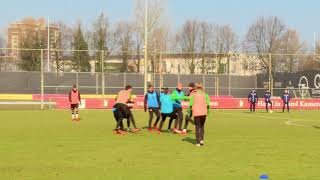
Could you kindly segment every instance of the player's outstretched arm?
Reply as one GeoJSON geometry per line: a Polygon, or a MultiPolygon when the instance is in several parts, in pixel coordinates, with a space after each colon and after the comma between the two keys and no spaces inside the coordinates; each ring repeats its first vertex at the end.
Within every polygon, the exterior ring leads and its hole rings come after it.
{"type": "Polygon", "coordinates": [[[71,102],[71,90],[69,93],[69,102],[71,102]]]}
{"type": "Polygon", "coordinates": [[[206,94],[206,101],[208,113],[209,116],[210,110],[210,99],[208,94],[206,94]]]}
{"type": "Polygon", "coordinates": [[[144,99],[144,110],[146,113],[147,108],[148,94],[149,93],[146,93],[144,99]]]}
{"type": "Polygon", "coordinates": [[[184,95],[185,96],[179,96],[175,93],[174,92],[171,96],[171,99],[174,100],[189,100],[189,97],[184,95]]]}
{"type": "Polygon", "coordinates": [[[79,89],[78,91],[78,98],[80,105],[81,103],[81,95],[79,89]]]}

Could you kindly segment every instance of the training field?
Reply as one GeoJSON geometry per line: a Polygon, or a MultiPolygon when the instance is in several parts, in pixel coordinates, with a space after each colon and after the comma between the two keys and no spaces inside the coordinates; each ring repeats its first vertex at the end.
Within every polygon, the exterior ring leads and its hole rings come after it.
{"type": "MultiPolygon", "coordinates": [[[[193,132],[185,136],[166,133],[159,135],[155,133],[148,133],[144,128],[139,134],[115,135],[111,131],[114,127],[114,121],[111,111],[94,110],[81,112],[82,121],[77,125],[70,123],[70,111],[53,111],[24,110],[20,111],[8,110],[1,110],[0,115],[0,179],[37,180],[43,180],[48,179],[57,180],[132,179],[182,179],[241,180],[258,180],[261,174],[268,174],[271,180],[320,180],[320,111],[293,111],[289,114],[275,112],[271,114],[260,111],[253,114],[246,111],[234,110],[212,110],[206,124],[205,147],[197,147],[193,144],[195,137],[193,132]]],[[[147,125],[147,114],[142,111],[135,111],[134,114],[139,128],[147,125]]],[[[194,129],[191,124],[188,129],[194,129]]]]}

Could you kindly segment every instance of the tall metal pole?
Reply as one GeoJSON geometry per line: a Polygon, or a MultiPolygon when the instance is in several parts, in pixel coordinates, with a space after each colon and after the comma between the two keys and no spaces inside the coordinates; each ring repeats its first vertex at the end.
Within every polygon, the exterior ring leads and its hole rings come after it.
{"type": "Polygon", "coordinates": [[[126,74],[124,71],[123,76],[123,87],[125,87],[127,85],[126,74]]]}
{"type": "Polygon", "coordinates": [[[270,52],[269,55],[269,69],[268,67],[269,71],[269,90],[272,94],[273,93],[272,90],[272,69],[271,71],[272,65],[272,56],[270,52]]]}
{"type": "Polygon", "coordinates": [[[96,95],[100,94],[99,93],[99,74],[96,70],[95,74],[96,78],[96,95]]]}
{"type": "Polygon", "coordinates": [[[216,90],[217,94],[216,97],[220,96],[219,95],[219,76],[217,76],[217,92],[216,90]]]}
{"type": "Polygon", "coordinates": [[[41,76],[40,74],[41,78],[41,109],[44,109],[44,68],[43,63],[44,65],[43,60],[44,60],[43,55],[44,57],[43,49],[41,49],[41,61],[40,65],[41,67],[40,72],[41,70],[41,76]]]}
{"type": "Polygon", "coordinates": [[[316,32],[314,32],[313,37],[313,42],[314,40],[313,44],[314,48],[313,46],[313,65],[312,63],[313,67],[315,65],[316,55],[316,32]]]}
{"type": "Polygon", "coordinates": [[[160,81],[159,86],[159,92],[163,86],[163,71],[164,67],[163,69],[162,56],[162,51],[160,51],[160,58],[159,56],[160,64],[160,69],[161,67],[160,72],[160,78],[159,83],[160,81]]]}
{"type": "Polygon", "coordinates": [[[51,71],[50,70],[50,20],[48,15],[48,19],[47,22],[48,20],[47,24],[48,22],[47,27],[47,72],[51,71]]]}
{"type": "Polygon", "coordinates": [[[79,87],[79,72],[80,71],[76,72],[76,86],[79,87]]]}
{"type": "Polygon", "coordinates": [[[102,50],[101,53],[101,71],[102,81],[102,85],[101,83],[102,87],[101,86],[102,89],[102,95],[104,98],[105,94],[105,80],[104,65],[104,52],[106,51],[102,50]]]}
{"type": "Polygon", "coordinates": [[[154,87],[156,86],[155,81],[155,79],[156,75],[155,77],[156,71],[156,55],[157,57],[156,53],[158,53],[156,51],[154,52],[153,63],[154,61],[153,66],[153,80],[152,78],[153,83],[152,83],[154,87]]]}
{"type": "Polygon", "coordinates": [[[148,93],[147,92],[148,73],[148,59],[147,61],[148,55],[148,0],[145,0],[145,14],[144,31],[144,94],[148,93]]]}
{"type": "Polygon", "coordinates": [[[206,81],[205,74],[203,74],[202,77],[203,88],[205,89],[206,87],[206,81]]]}

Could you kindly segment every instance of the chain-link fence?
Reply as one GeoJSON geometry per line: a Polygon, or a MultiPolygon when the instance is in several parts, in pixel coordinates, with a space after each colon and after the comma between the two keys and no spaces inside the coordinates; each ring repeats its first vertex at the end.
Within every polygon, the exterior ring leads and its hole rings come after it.
{"type": "Polygon", "coordinates": [[[120,52],[73,50],[22,49],[0,49],[0,93],[39,94],[66,94],[73,84],[78,85],[84,94],[114,94],[128,84],[133,85],[135,94],[142,95],[147,84],[152,84],[159,89],[163,86],[167,86],[172,89],[179,83],[186,85],[190,82],[202,82],[210,95],[221,96],[245,97],[251,89],[256,89],[261,97],[266,89],[271,90],[275,96],[279,96],[284,89],[290,89],[295,97],[315,97],[319,95],[320,79],[318,72],[319,63],[315,54],[255,54],[233,53],[177,53],[150,51],[147,61],[148,67],[148,73],[143,73],[145,62],[141,52],[120,52]]]}
{"type": "MultiPolygon", "coordinates": [[[[134,93],[141,95],[144,93],[144,75],[135,73],[105,73],[104,76],[105,83],[103,88],[102,77],[101,73],[73,72],[58,73],[44,72],[44,94],[66,94],[73,84],[75,84],[79,86],[83,94],[103,94],[103,90],[104,88],[104,94],[115,94],[126,85],[129,84],[134,87],[134,93]]],[[[256,89],[256,77],[254,76],[203,75],[171,74],[153,74],[154,81],[149,83],[154,85],[157,90],[164,86],[167,86],[172,89],[176,88],[177,83],[181,83],[186,86],[191,82],[202,82],[207,92],[211,95],[244,97],[250,89],[256,89]]],[[[0,93],[13,94],[41,94],[41,72],[0,72],[0,93]]]]}

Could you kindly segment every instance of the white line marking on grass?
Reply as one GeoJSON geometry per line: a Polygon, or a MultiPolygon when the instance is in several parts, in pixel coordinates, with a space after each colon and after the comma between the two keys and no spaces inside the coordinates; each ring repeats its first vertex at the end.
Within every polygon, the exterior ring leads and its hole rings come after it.
{"type": "MultiPolygon", "coordinates": [[[[256,117],[267,118],[274,119],[285,120],[284,124],[288,125],[288,126],[305,127],[310,128],[314,128],[314,126],[310,125],[306,125],[295,123],[293,122],[300,122],[298,121],[303,122],[303,121],[308,122],[320,122],[319,120],[315,120],[309,119],[311,120],[305,119],[297,119],[291,120],[288,118],[277,117],[263,116],[259,115],[257,116],[253,116],[256,117]]],[[[248,116],[252,117],[251,115],[243,114],[240,115],[243,116],[248,116]]],[[[232,113],[227,113],[221,112],[224,114],[235,115],[232,113]]]]}
{"type": "Polygon", "coordinates": [[[292,126],[305,127],[313,127],[311,126],[310,126],[298,124],[292,123],[295,121],[289,121],[291,120],[285,122],[285,124],[289,125],[287,126],[292,126]]]}
{"type": "MultiPolygon", "coordinates": [[[[266,118],[275,119],[286,120],[290,120],[288,118],[284,118],[278,117],[267,116],[255,115],[254,117],[259,117],[266,118]]],[[[243,116],[248,116],[253,117],[252,115],[246,114],[240,114],[243,116]]],[[[234,115],[234,113],[224,113],[223,111],[223,115],[224,114],[234,115]]],[[[238,115],[237,113],[236,115],[238,115]]]]}
{"type": "Polygon", "coordinates": [[[308,122],[319,122],[319,120],[309,120],[301,119],[297,119],[295,120],[291,120],[284,122],[288,125],[294,126],[305,127],[310,127],[314,128],[316,126],[311,125],[307,125],[295,123],[296,122],[300,122],[298,121],[303,122],[303,121],[308,122]]]}

